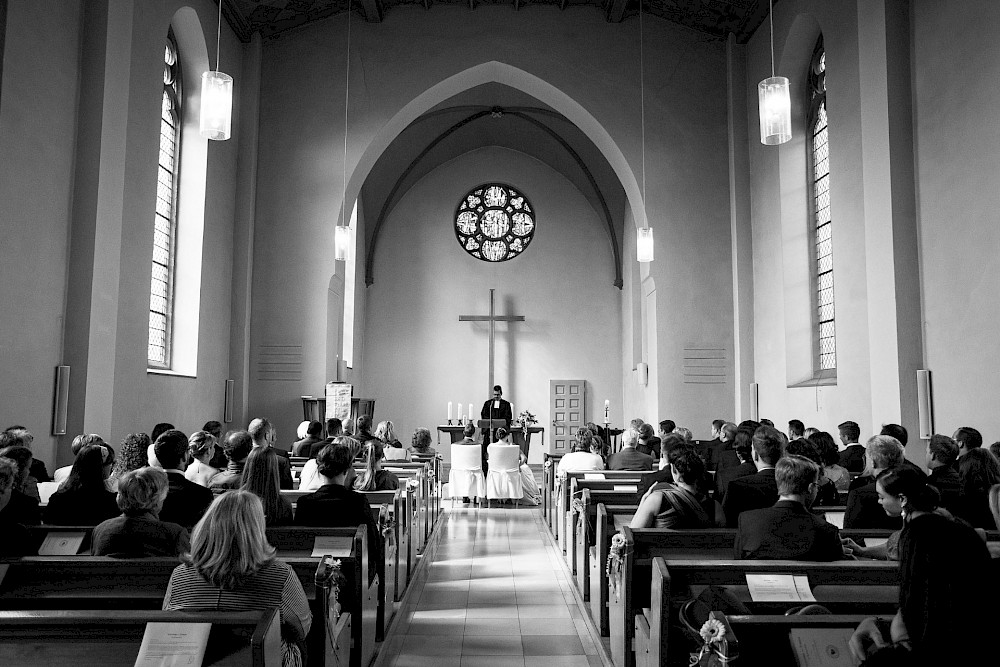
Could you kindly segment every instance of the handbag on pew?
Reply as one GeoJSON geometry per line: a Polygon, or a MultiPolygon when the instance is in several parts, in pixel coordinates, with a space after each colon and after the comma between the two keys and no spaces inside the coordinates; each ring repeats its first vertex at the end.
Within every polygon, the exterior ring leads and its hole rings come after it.
{"type": "Polygon", "coordinates": [[[721,612],[727,616],[749,614],[750,610],[726,588],[718,586],[708,586],[699,595],[685,603],[678,614],[679,630],[688,640],[691,648],[689,665],[703,667],[725,664],[716,651],[705,649],[710,642],[706,642],[702,630],[709,619],[712,611],[721,612]]]}

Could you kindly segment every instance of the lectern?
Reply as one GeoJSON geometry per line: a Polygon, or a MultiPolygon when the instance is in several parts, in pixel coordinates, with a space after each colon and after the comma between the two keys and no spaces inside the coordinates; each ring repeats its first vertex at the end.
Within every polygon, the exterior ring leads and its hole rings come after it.
{"type": "Polygon", "coordinates": [[[481,430],[489,430],[489,437],[488,442],[496,442],[496,437],[495,433],[497,428],[508,428],[506,420],[500,419],[479,419],[476,426],[481,430]]]}

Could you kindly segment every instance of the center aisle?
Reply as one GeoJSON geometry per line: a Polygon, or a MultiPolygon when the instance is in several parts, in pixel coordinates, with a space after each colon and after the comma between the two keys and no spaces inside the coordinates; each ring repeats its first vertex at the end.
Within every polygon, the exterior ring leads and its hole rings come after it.
{"type": "Polygon", "coordinates": [[[566,573],[548,537],[538,509],[455,509],[448,509],[440,529],[440,536],[423,576],[414,581],[412,591],[375,663],[380,667],[471,667],[475,666],[520,667],[600,666],[605,664],[579,608],[566,573]]]}

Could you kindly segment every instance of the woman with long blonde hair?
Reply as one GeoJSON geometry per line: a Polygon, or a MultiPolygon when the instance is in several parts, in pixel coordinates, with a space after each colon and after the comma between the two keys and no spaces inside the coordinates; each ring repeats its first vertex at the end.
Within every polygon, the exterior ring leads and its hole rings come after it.
{"type": "Polygon", "coordinates": [[[191,539],[191,550],[172,573],[162,607],[166,610],[218,610],[241,611],[278,607],[281,616],[282,654],[282,667],[294,667],[302,664],[301,648],[310,629],[312,618],[308,602],[298,578],[290,566],[275,558],[275,550],[266,540],[264,511],[260,499],[250,491],[232,490],[218,496],[195,527],[191,539]]]}
{"type": "Polygon", "coordinates": [[[384,446],[384,456],[385,460],[396,461],[406,461],[410,460],[409,452],[404,448],[395,435],[393,422],[388,419],[379,423],[375,431],[374,435],[384,446]]]}

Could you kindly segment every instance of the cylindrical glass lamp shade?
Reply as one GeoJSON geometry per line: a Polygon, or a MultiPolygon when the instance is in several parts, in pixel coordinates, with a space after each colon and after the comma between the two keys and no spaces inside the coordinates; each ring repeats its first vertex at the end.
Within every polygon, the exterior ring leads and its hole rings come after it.
{"type": "Polygon", "coordinates": [[[637,261],[642,262],[652,262],[654,258],[654,252],[653,231],[651,227],[646,227],[637,229],[637,261]]]}
{"type": "Polygon", "coordinates": [[[233,90],[233,77],[218,71],[207,71],[202,74],[200,129],[200,134],[211,140],[229,140],[231,133],[231,125],[233,90]]]}
{"type": "Polygon", "coordinates": [[[761,81],[758,86],[761,142],[765,145],[776,145],[784,143],[790,140],[792,135],[791,128],[789,81],[786,77],[770,77],[761,81]]]}
{"type": "Polygon", "coordinates": [[[352,247],[352,236],[350,227],[339,225],[335,227],[335,260],[344,261],[350,259],[352,247]]]}

